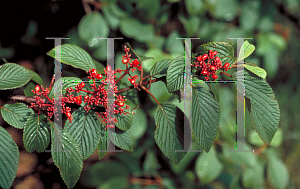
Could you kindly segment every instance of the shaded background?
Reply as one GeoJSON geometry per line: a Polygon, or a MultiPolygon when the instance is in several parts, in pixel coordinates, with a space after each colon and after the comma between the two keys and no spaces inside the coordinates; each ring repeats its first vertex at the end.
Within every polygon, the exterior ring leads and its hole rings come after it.
{"type": "MultiPolygon", "coordinates": [[[[248,41],[256,46],[256,51],[244,62],[252,62],[265,69],[268,73],[267,80],[273,89],[280,106],[281,118],[279,127],[283,136],[276,139],[278,144],[266,149],[280,158],[288,169],[289,175],[287,188],[300,188],[300,182],[299,146],[300,134],[299,124],[300,120],[299,75],[300,61],[298,57],[300,50],[300,4],[299,0],[268,0],[262,1],[254,0],[250,1],[234,0],[187,0],[183,1],[173,0],[146,0],[80,1],[59,0],[55,1],[21,1],[15,2],[9,1],[2,5],[4,8],[1,12],[0,49],[0,63],[4,65],[5,61],[17,63],[38,73],[43,79],[46,87],[50,84],[54,68],[54,60],[45,54],[54,47],[54,40],[46,40],[46,37],[70,37],[71,39],[62,42],[75,44],[89,52],[92,57],[105,65],[106,55],[106,40],[96,40],[98,36],[107,37],[123,37],[124,39],[115,41],[116,67],[122,67],[121,60],[122,51],[121,46],[124,42],[129,42],[138,54],[155,58],[144,63],[146,73],[156,61],[179,56],[183,54],[183,47],[182,40],[176,40],[177,37],[200,37],[201,39],[193,41],[193,51],[200,45],[212,41],[225,41],[230,37],[253,37],[248,41]]],[[[166,159],[156,145],[153,138],[155,127],[153,116],[156,107],[155,102],[144,93],[138,93],[139,99],[136,103],[140,105],[134,120],[132,130],[134,142],[134,152],[108,154],[98,162],[97,152],[84,162],[84,167],[82,175],[75,188],[115,188],[110,184],[117,183],[118,188],[159,188],[157,183],[162,183],[164,188],[246,188],[246,183],[257,179],[242,179],[247,166],[228,161],[222,151],[222,144],[235,142],[235,86],[229,84],[220,86],[221,104],[221,122],[218,136],[214,145],[222,166],[222,172],[215,178],[201,180],[196,163],[201,153],[188,153],[186,158],[176,167],[166,159]]],[[[13,188],[66,188],[59,174],[58,170],[53,164],[49,153],[34,153],[30,154],[25,151],[22,141],[22,131],[11,127],[0,118],[0,125],[6,128],[18,145],[21,152],[19,168],[16,179],[13,184],[13,188]]],[[[153,84],[151,91],[160,102],[171,101],[181,107],[183,104],[179,102],[173,94],[168,94],[166,88],[162,82],[153,84]]],[[[261,144],[251,141],[250,133],[254,130],[248,114],[246,114],[246,141],[250,142],[253,149],[258,149],[261,144]]],[[[0,106],[6,103],[15,103],[8,100],[8,96],[14,94],[23,94],[23,88],[0,92],[0,106]]],[[[85,72],[63,65],[63,76],[86,77],[85,72]]],[[[262,188],[277,188],[269,182],[273,179],[268,177],[268,169],[266,166],[263,176],[264,184],[262,188]]],[[[212,164],[211,170],[217,169],[212,164]]]]}

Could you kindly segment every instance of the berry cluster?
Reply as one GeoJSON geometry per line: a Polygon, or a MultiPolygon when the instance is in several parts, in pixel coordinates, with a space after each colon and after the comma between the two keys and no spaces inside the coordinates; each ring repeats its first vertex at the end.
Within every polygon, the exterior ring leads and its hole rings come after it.
{"type": "Polygon", "coordinates": [[[216,76],[216,71],[221,68],[225,70],[226,72],[229,68],[230,63],[225,63],[223,66],[220,59],[217,55],[217,51],[215,51],[209,50],[209,53],[201,56],[201,55],[195,58],[198,60],[191,66],[200,67],[199,71],[201,71],[201,75],[205,76],[205,79],[208,80],[211,78],[208,76],[211,76],[214,80],[218,78],[217,74],[216,76]]]}

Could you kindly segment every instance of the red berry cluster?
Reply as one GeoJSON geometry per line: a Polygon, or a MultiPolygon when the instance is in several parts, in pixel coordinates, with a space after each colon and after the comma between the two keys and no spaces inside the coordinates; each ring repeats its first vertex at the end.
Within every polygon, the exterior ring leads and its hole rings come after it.
{"type": "Polygon", "coordinates": [[[194,66],[192,63],[192,66],[199,67],[201,68],[201,75],[205,76],[205,80],[209,80],[210,76],[209,78],[210,75],[214,80],[218,78],[217,74],[216,76],[216,71],[221,68],[225,70],[226,71],[231,68],[228,68],[230,64],[229,63],[225,63],[223,66],[220,59],[217,55],[217,51],[215,51],[209,50],[209,53],[201,56],[201,55],[196,58],[197,60],[198,61],[194,62],[194,66]]]}

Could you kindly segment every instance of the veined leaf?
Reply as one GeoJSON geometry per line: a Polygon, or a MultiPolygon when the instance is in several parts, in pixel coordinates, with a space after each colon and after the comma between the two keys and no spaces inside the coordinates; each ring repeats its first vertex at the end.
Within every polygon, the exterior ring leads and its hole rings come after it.
{"type": "Polygon", "coordinates": [[[208,82],[207,84],[211,90],[216,100],[219,102],[219,93],[217,85],[217,83],[212,82],[208,82]]]}
{"type": "MultiPolygon", "coordinates": [[[[178,164],[184,156],[185,156],[186,152],[176,152],[176,150],[184,150],[184,137],[188,136],[184,136],[184,114],[179,108],[174,105],[170,103],[166,103],[162,105],[159,105],[157,109],[154,117],[156,126],[155,134],[154,138],[156,143],[166,157],[170,158],[170,160],[176,164],[178,164]]],[[[190,133],[185,133],[187,135],[190,133]]]]}
{"type": "Polygon", "coordinates": [[[76,142],[79,146],[80,147],[83,160],[87,159],[96,149],[100,141],[100,135],[101,129],[100,124],[97,119],[95,114],[93,111],[89,111],[86,115],[85,109],[82,107],[72,113],[73,118],[73,122],[71,123],[67,121],[64,128],[64,132],[66,132],[70,134],[70,135],[76,142]]]}
{"type": "Polygon", "coordinates": [[[40,85],[44,85],[44,83],[41,77],[35,72],[31,70],[26,68],[26,70],[32,74],[33,76],[31,79],[40,85]]]}
{"type": "Polygon", "coordinates": [[[277,100],[275,100],[275,96],[273,90],[265,80],[246,70],[245,69],[245,73],[240,71],[235,73],[232,75],[236,78],[240,77],[244,77],[244,83],[236,82],[241,90],[245,85],[245,93],[246,97],[250,99],[251,107],[250,117],[255,128],[261,138],[265,143],[270,144],[273,138],[278,127],[279,122],[280,118],[280,113],[279,106],[277,100]]]}
{"type": "Polygon", "coordinates": [[[1,114],[4,120],[12,126],[19,129],[23,129],[26,122],[30,116],[34,113],[32,109],[27,107],[25,104],[21,103],[16,103],[14,104],[5,104],[1,109],[1,114]]]}
{"type": "Polygon", "coordinates": [[[42,152],[46,149],[49,144],[50,140],[50,134],[47,127],[49,126],[46,119],[47,119],[45,115],[41,114],[32,114],[28,119],[24,127],[23,137],[23,141],[25,148],[27,152],[32,153],[33,151],[42,152]]]}
{"type": "Polygon", "coordinates": [[[98,38],[103,38],[108,37],[109,33],[109,28],[106,23],[105,20],[100,12],[96,11],[90,13],[85,15],[80,21],[78,25],[78,34],[80,38],[88,42],[89,46],[97,46],[98,44],[102,42],[106,42],[106,40],[100,39],[98,38]]]}
{"type": "Polygon", "coordinates": [[[118,121],[115,123],[116,127],[122,130],[126,130],[130,129],[131,126],[133,121],[133,115],[131,113],[127,113],[126,117],[124,114],[116,114],[115,116],[118,121]]]}
{"type": "Polygon", "coordinates": [[[66,92],[66,89],[72,87],[74,90],[76,85],[77,87],[78,83],[82,82],[82,80],[76,77],[62,77],[61,79],[57,80],[54,84],[52,89],[48,95],[50,98],[54,98],[56,94],[60,94],[60,92],[63,96],[66,92]]]}
{"type": "Polygon", "coordinates": [[[174,59],[171,63],[167,71],[167,77],[166,75],[167,84],[167,88],[169,92],[173,92],[178,90],[184,87],[184,75],[185,65],[185,61],[183,56],[182,56],[174,59]]]}
{"type": "Polygon", "coordinates": [[[167,59],[165,60],[163,60],[156,62],[150,70],[150,74],[151,76],[155,76],[159,75],[158,76],[162,74],[166,74],[167,70],[167,69],[172,62],[174,60],[167,59]]]}
{"type": "Polygon", "coordinates": [[[13,63],[7,63],[1,66],[0,67],[0,90],[4,90],[17,88],[21,87],[30,81],[30,80],[33,76],[27,69],[17,64],[13,63]]]}
{"type": "MultiPolygon", "coordinates": [[[[75,45],[71,44],[63,44],[65,45],[60,45],[61,51],[61,62],[72,66],[76,68],[79,68],[84,70],[87,71],[94,68],[95,69],[97,68],[93,62],[93,60],[91,57],[86,51],[79,47],[75,45]]],[[[47,55],[52,57],[55,58],[55,48],[52,49],[52,50],[47,53],[47,55]]]]}
{"type": "Polygon", "coordinates": [[[62,128],[55,123],[51,122],[51,142],[52,140],[51,149],[52,157],[55,165],[59,168],[60,172],[60,174],[68,187],[69,188],[73,188],[77,182],[80,176],[82,170],[83,164],[82,156],[81,155],[81,151],[78,145],[72,137],[66,132],[62,132],[62,128]]]}
{"type": "Polygon", "coordinates": [[[267,72],[263,69],[257,66],[253,66],[246,64],[244,64],[244,67],[248,70],[260,77],[264,79],[266,79],[267,72]]]}
{"type": "Polygon", "coordinates": [[[133,151],[133,144],[131,135],[129,130],[125,131],[122,131],[116,128],[115,131],[115,132],[108,131],[108,138],[118,147],[124,150],[131,151],[133,151]]]}
{"type": "Polygon", "coordinates": [[[18,170],[19,158],[19,151],[17,146],[10,134],[1,126],[0,127],[0,186],[5,189],[9,189],[11,186],[16,176],[17,170],[18,170]]]}
{"type": "Polygon", "coordinates": [[[255,46],[251,44],[247,41],[245,41],[241,47],[239,54],[239,56],[238,61],[242,61],[241,60],[245,59],[252,54],[255,49],[255,46]]]}
{"type": "Polygon", "coordinates": [[[209,43],[202,45],[198,47],[197,52],[202,55],[204,54],[208,54],[208,51],[211,50],[216,51],[218,52],[216,56],[218,56],[224,65],[226,62],[230,63],[230,66],[235,63],[237,59],[234,55],[234,51],[233,47],[229,44],[225,42],[209,42],[209,43]]]}
{"type": "Polygon", "coordinates": [[[220,120],[220,107],[218,103],[210,92],[210,91],[204,88],[197,87],[193,87],[192,90],[192,130],[195,138],[200,147],[202,148],[207,152],[209,152],[215,138],[216,138],[220,120]]]}

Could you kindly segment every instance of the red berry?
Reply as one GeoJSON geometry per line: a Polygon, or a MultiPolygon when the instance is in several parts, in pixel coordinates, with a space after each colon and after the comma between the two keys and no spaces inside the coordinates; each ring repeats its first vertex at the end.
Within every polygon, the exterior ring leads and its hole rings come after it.
{"type": "Polygon", "coordinates": [[[111,72],[111,66],[109,64],[106,69],[108,71],[106,72],[111,72]]]}
{"type": "Polygon", "coordinates": [[[213,51],[213,54],[214,56],[217,55],[217,51],[213,51]]]}
{"type": "Polygon", "coordinates": [[[67,112],[66,115],[68,118],[71,117],[71,113],[69,112],[67,112]]]}
{"type": "Polygon", "coordinates": [[[135,84],[136,79],[135,81],[135,79],[132,79],[130,80],[131,84],[135,84]]]}
{"type": "Polygon", "coordinates": [[[217,79],[219,77],[217,75],[213,74],[212,77],[213,79],[217,79]]]}
{"type": "Polygon", "coordinates": [[[83,101],[79,100],[75,103],[78,105],[80,105],[82,102],[83,101]]]}
{"type": "Polygon", "coordinates": [[[124,106],[124,102],[119,102],[118,106],[123,107],[124,106]]]}
{"type": "Polygon", "coordinates": [[[81,82],[80,85],[81,88],[85,87],[85,83],[81,82]]]}
{"type": "Polygon", "coordinates": [[[128,63],[128,60],[127,59],[123,59],[122,62],[124,64],[128,63]]]}
{"type": "Polygon", "coordinates": [[[135,60],[132,62],[133,66],[138,66],[139,65],[139,61],[137,60],[135,60]]]}
{"type": "Polygon", "coordinates": [[[73,100],[76,104],[78,100],[78,98],[77,97],[73,97],[73,100]]]}
{"type": "Polygon", "coordinates": [[[224,68],[228,68],[230,64],[229,63],[225,63],[224,66],[224,68]]]}
{"type": "Polygon", "coordinates": [[[102,79],[102,75],[101,74],[97,74],[96,77],[98,79],[102,79]]]}
{"type": "Polygon", "coordinates": [[[78,96],[77,97],[78,102],[80,100],[82,100],[82,96],[80,95],[78,96]]]}
{"type": "Polygon", "coordinates": [[[92,69],[91,73],[92,75],[96,75],[97,73],[96,69],[92,69]]]}
{"type": "Polygon", "coordinates": [[[203,60],[205,60],[209,57],[207,56],[209,55],[205,54],[202,56],[203,60]]]}
{"type": "Polygon", "coordinates": [[[207,75],[209,73],[205,70],[202,70],[201,73],[203,75],[207,75]]]}
{"type": "Polygon", "coordinates": [[[210,69],[214,71],[216,70],[216,67],[212,65],[211,65],[210,69]]]}
{"type": "Polygon", "coordinates": [[[215,57],[215,59],[218,63],[220,60],[220,58],[219,57],[215,57]]]}
{"type": "Polygon", "coordinates": [[[202,57],[200,56],[198,56],[197,59],[197,61],[200,61],[198,62],[202,61],[202,57]]]}
{"type": "Polygon", "coordinates": [[[89,97],[87,94],[84,98],[85,102],[86,101],[90,98],[89,97]]]}
{"type": "Polygon", "coordinates": [[[212,53],[212,50],[209,50],[209,53],[212,53]]]}
{"type": "Polygon", "coordinates": [[[40,91],[40,86],[38,85],[35,86],[35,91],[38,92],[40,91]]]}

